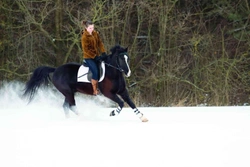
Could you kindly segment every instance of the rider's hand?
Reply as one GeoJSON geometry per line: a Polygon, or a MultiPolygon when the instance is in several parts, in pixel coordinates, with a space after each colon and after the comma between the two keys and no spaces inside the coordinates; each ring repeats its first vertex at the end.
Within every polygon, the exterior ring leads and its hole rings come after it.
{"type": "Polygon", "coordinates": [[[108,55],[105,53],[107,52],[103,52],[100,57],[101,57],[101,60],[105,60],[106,59],[108,55]]]}
{"type": "Polygon", "coordinates": [[[104,61],[107,57],[108,56],[104,51],[100,56],[96,56],[95,59],[97,61],[104,61]]]}
{"type": "Polygon", "coordinates": [[[100,60],[101,62],[101,57],[99,56],[95,56],[94,60],[99,62],[100,60]]]}

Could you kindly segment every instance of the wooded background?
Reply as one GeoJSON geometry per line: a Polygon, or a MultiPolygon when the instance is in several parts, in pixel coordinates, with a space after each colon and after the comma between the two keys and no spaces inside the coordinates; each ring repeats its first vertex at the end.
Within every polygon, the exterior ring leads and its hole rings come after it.
{"type": "Polygon", "coordinates": [[[0,0],[0,87],[6,81],[16,80],[26,82],[35,68],[42,65],[47,65],[56,67],[68,62],[82,62],[82,52],[80,40],[82,27],[81,20],[92,20],[100,33],[108,53],[110,48],[116,44],[129,48],[130,62],[132,76],[126,79],[128,88],[131,96],[137,105],[144,106],[187,106],[206,105],[211,106],[234,105],[248,105],[250,96],[250,49],[250,8],[248,0],[126,0],[0,0]]]}

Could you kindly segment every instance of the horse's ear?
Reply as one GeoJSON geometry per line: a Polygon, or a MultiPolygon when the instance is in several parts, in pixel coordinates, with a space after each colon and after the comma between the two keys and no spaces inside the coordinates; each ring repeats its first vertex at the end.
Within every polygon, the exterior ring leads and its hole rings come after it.
{"type": "Polygon", "coordinates": [[[125,49],[126,53],[128,51],[128,47],[126,47],[125,49]]]}

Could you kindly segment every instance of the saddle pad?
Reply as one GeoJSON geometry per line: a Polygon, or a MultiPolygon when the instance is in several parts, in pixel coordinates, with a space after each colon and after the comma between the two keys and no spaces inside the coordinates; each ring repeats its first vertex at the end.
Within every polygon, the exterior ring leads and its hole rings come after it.
{"type": "MultiPolygon", "coordinates": [[[[77,82],[84,82],[89,83],[91,82],[91,78],[92,74],[90,70],[89,71],[89,67],[82,65],[81,65],[78,70],[77,77],[77,82]]],[[[98,82],[100,82],[104,79],[105,73],[105,66],[104,62],[101,62],[100,69],[99,67],[100,75],[99,73],[100,77],[98,82]]]]}

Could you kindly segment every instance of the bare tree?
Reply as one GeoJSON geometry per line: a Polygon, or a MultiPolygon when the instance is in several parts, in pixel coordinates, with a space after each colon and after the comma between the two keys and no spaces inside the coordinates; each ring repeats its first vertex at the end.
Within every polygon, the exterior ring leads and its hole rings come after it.
{"type": "Polygon", "coordinates": [[[82,20],[90,20],[94,21],[108,51],[114,44],[120,44],[129,47],[130,62],[133,73],[132,77],[127,79],[130,91],[137,105],[169,106],[178,105],[240,105],[244,103],[249,103],[249,60],[249,35],[250,31],[249,16],[249,2],[245,0],[206,1],[194,0],[189,1],[167,0],[131,0],[127,1],[115,0],[39,0],[35,1],[23,0],[14,1],[2,0],[0,4],[0,34],[0,75],[0,80],[26,79],[35,67],[42,65],[49,65],[56,66],[73,61],[82,62],[82,50],[80,42],[81,32],[83,28],[81,24],[82,20]]]}

